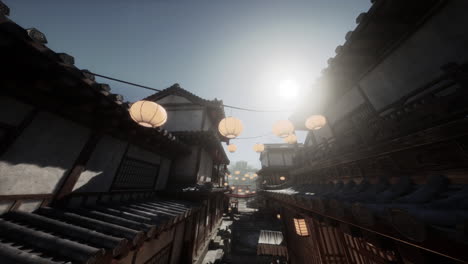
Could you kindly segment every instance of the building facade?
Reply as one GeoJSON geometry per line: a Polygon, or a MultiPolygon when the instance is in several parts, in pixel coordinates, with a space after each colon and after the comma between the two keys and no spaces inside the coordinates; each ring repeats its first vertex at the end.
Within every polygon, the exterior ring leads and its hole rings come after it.
{"type": "MultiPolygon", "coordinates": [[[[23,29],[8,18],[8,8],[0,1],[0,33],[2,41],[0,52],[5,67],[0,80],[0,99],[3,109],[0,114],[0,263],[198,263],[202,259],[212,233],[220,222],[224,205],[224,189],[219,187],[218,173],[229,162],[221,147],[221,139],[214,133],[205,140],[204,130],[197,131],[194,139],[179,130],[178,123],[186,124],[186,114],[169,115],[170,121],[165,128],[154,129],[138,126],[128,115],[129,104],[119,95],[111,93],[108,85],[96,82],[92,73],[75,68],[73,56],[63,53],[57,53],[47,48],[45,35],[36,29],[23,29]],[[184,170],[193,163],[198,164],[196,170],[184,170]],[[215,186],[211,184],[196,185],[213,181],[215,186]],[[199,150],[200,143],[207,147],[199,150]]],[[[217,110],[217,115],[222,113],[222,108],[217,110]]]]}
{"type": "Polygon", "coordinates": [[[461,25],[468,23],[465,13],[468,7],[467,1],[374,1],[369,11],[358,16],[356,29],[346,34],[346,42],[336,48],[336,56],[330,59],[319,84],[326,97],[320,105],[306,104],[290,118],[298,128],[304,128],[304,121],[308,116],[319,113],[327,118],[327,126],[309,133],[304,147],[296,153],[288,185],[280,189],[266,189],[263,193],[272,210],[276,208],[282,219],[291,263],[464,263],[468,261],[466,252],[467,190],[466,174],[468,165],[466,144],[467,134],[467,52],[464,48],[468,34],[461,25]]]}

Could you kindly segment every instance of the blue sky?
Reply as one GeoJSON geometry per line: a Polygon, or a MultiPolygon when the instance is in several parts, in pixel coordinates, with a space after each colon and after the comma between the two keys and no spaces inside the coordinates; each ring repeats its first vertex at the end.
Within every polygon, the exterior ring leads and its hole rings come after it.
{"type": "MultiPolygon", "coordinates": [[[[346,32],[356,27],[355,18],[370,7],[370,0],[187,0],[148,0],[126,1],[121,0],[75,1],[53,0],[3,0],[11,9],[10,18],[23,27],[35,27],[47,35],[50,48],[57,52],[65,52],[75,57],[76,67],[162,89],[177,82],[184,88],[206,99],[222,99],[226,104],[252,108],[271,109],[294,109],[298,99],[285,99],[278,94],[279,83],[284,80],[294,80],[299,88],[299,97],[305,91],[310,89],[324,67],[328,58],[333,57],[336,46],[343,43],[346,32]]],[[[241,137],[247,137],[268,134],[275,120],[287,119],[290,113],[253,113],[226,109],[226,113],[240,118],[244,123],[245,129],[241,137]]],[[[229,155],[231,161],[245,160],[259,168],[258,155],[252,149],[254,143],[274,143],[282,141],[272,135],[263,138],[233,141],[238,147],[238,152],[229,155]]],[[[117,83],[101,80],[110,84],[113,92],[121,94],[130,102],[148,96],[152,92],[117,83]]],[[[304,139],[306,133],[299,133],[300,141],[304,139]]]]}

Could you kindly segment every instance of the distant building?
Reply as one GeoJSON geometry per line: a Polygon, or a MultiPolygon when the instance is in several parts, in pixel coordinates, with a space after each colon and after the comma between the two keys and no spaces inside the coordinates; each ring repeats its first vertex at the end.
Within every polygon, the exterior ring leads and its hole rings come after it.
{"type": "Polygon", "coordinates": [[[293,160],[295,153],[297,149],[302,147],[302,144],[265,144],[265,149],[260,155],[260,159],[262,168],[257,173],[259,176],[259,183],[265,185],[277,185],[286,183],[290,178],[289,172],[293,166],[293,160]]]}

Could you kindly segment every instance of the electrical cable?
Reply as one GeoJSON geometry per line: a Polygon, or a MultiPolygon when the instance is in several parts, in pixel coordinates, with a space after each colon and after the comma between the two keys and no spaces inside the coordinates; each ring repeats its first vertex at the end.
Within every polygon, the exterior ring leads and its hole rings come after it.
{"type": "MultiPolygon", "coordinates": [[[[85,72],[92,75],[97,76],[101,78],[123,83],[137,87],[154,91],[159,92],[163,91],[162,90],[154,88],[139,84],[119,79],[99,74],[86,70],[85,72]]],[[[291,112],[294,110],[286,110],[288,109],[282,110],[263,110],[247,108],[240,107],[228,105],[223,104],[222,106],[228,108],[252,112],[291,112]]]]}

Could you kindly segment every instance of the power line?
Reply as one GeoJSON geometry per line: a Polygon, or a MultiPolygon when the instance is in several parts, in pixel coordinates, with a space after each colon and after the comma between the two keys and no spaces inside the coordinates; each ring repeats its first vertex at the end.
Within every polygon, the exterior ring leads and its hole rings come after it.
{"type": "MultiPolygon", "coordinates": [[[[119,79],[99,74],[86,70],[85,72],[90,74],[96,76],[114,81],[123,83],[137,87],[154,91],[159,92],[163,91],[162,90],[154,88],[139,84],[119,79]]],[[[226,108],[230,108],[240,110],[254,112],[290,112],[293,110],[263,110],[246,108],[228,105],[223,104],[222,106],[226,108]]]]}

